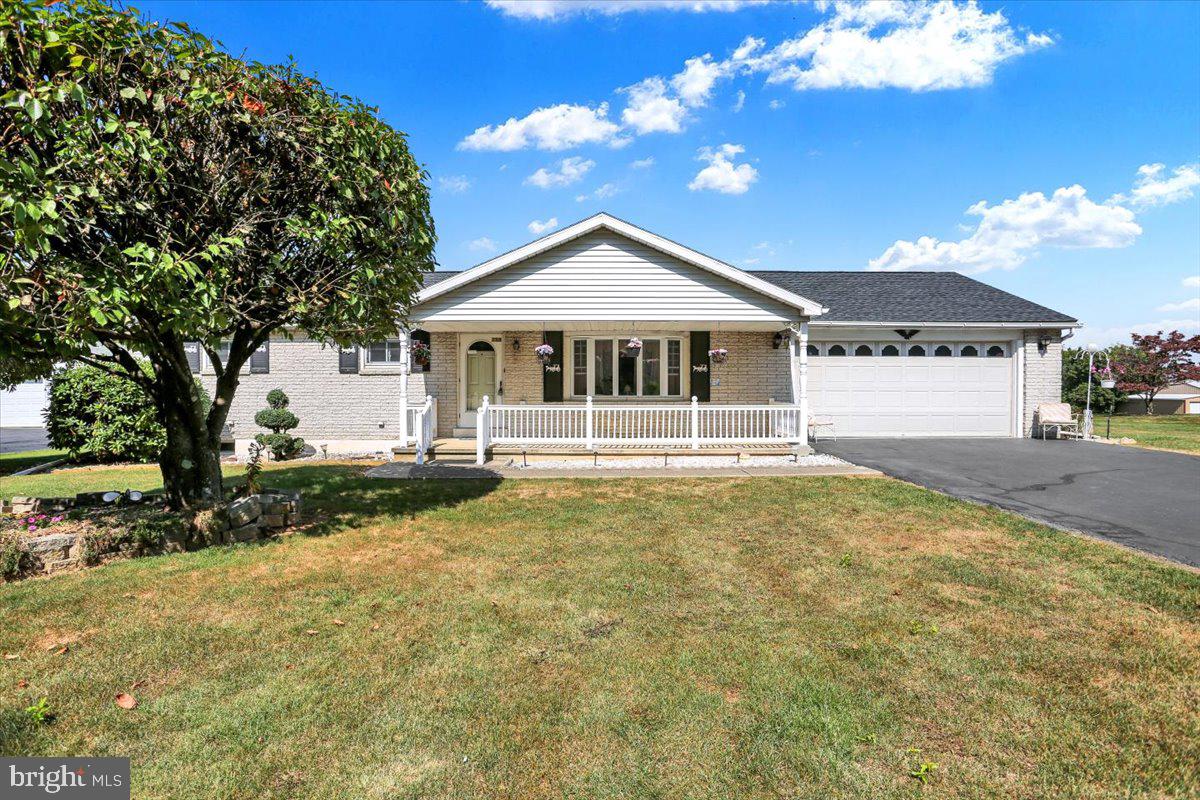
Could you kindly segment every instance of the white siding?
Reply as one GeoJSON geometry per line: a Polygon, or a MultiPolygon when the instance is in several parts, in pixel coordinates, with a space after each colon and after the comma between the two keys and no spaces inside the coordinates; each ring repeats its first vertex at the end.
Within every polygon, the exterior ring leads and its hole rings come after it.
{"type": "Polygon", "coordinates": [[[759,322],[783,325],[798,318],[798,311],[719,276],[608,231],[596,231],[480,279],[414,308],[412,317],[419,322],[500,321],[561,321],[759,322]]]}
{"type": "Polygon", "coordinates": [[[49,383],[45,381],[19,383],[13,390],[0,392],[0,427],[42,427],[44,423],[43,414],[48,405],[48,397],[49,383]]]}

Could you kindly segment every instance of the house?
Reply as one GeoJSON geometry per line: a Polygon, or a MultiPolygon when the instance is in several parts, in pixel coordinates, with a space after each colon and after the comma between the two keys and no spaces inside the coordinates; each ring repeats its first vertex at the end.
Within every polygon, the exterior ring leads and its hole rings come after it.
{"type": "Polygon", "coordinates": [[[46,379],[22,382],[10,390],[0,390],[0,427],[32,427],[39,428],[44,426],[44,415],[49,403],[49,383],[46,379]]]}
{"type": "MultiPolygon", "coordinates": [[[[1185,381],[1167,387],[1156,395],[1151,403],[1155,415],[1187,414],[1200,414],[1200,381],[1185,381]]],[[[1146,415],[1147,410],[1143,394],[1129,394],[1127,399],[1118,404],[1117,414],[1146,415]]]]}
{"type": "MultiPolygon", "coordinates": [[[[253,418],[271,387],[285,389],[302,424],[296,433],[330,452],[389,451],[398,444],[425,450],[437,439],[474,439],[481,458],[486,448],[642,446],[806,446],[810,419],[822,418],[837,436],[1029,436],[1038,403],[1059,401],[1063,332],[1079,325],[1075,319],[956,273],[744,271],[607,214],[598,214],[462,272],[429,273],[404,329],[386,341],[340,351],[303,339],[274,338],[249,364],[228,419],[241,452],[257,430],[253,418]],[[411,356],[413,342],[427,344],[429,357],[416,362],[411,356]]],[[[211,372],[197,348],[193,368],[211,372]]]]}

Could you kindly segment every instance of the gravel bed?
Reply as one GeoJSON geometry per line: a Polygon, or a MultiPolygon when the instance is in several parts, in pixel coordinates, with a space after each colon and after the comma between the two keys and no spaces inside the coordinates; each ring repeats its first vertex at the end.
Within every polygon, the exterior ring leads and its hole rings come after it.
{"type": "Polygon", "coordinates": [[[510,466],[521,469],[622,469],[669,468],[725,468],[740,467],[745,468],[768,467],[816,467],[845,466],[847,462],[832,456],[821,454],[796,457],[790,456],[744,456],[739,463],[737,456],[684,456],[674,455],[667,457],[665,466],[663,456],[625,457],[621,458],[601,456],[595,464],[590,460],[570,459],[532,461],[524,467],[519,456],[510,461],[510,466]]]}

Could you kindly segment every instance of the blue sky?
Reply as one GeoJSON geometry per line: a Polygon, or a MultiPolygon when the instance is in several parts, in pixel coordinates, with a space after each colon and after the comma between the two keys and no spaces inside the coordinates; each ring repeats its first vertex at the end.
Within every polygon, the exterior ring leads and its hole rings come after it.
{"type": "Polygon", "coordinates": [[[1126,340],[1129,330],[1200,329],[1200,3],[767,4],[734,0],[596,3],[491,3],[141,2],[137,6],[154,18],[185,20],[234,51],[265,62],[294,58],[330,86],[378,105],[387,121],[409,134],[413,151],[431,173],[441,269],[461,269],[602,209],[741,267],[784,269],[956,269],[1084,320],[1080,342],[1126,340]]]}

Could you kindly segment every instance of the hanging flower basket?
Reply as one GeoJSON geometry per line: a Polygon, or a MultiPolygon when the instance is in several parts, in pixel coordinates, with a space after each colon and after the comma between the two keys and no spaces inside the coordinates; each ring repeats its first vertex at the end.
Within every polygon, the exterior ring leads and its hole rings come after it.
{"type": "Polygon", "coordinates": [[[413,341],[410,347],[410,352],[413,358],[414,363],[423,367],[428,364],[431,356],[431,352],[430,348],[426,343],[419,341],[413,341]]]}
{"type": "Polygon", "coordinates": [[[1101,369],[1093,369],[1093,373],[1098,377],[1101,387],[1107,389],[1114,389],[1116,384],[1115,376],[1111,368],[1103,368],[1101,369]]]}
{"type": "Polygon", "coordinates": [[[725,364],[728,358],[728,350],[724,348],[716,348],[708,350],[708,355],[711,362],[717,364],[725,364]]]}
{"type": "Polygon", "coordinates": [[[643,345],[642,341],[638,337],[633,337],[627,341],[625,348],[625,352],[627,356],[636,357],[641,352],[643,345]]]}
{"type": "Polygon", "coordinates": [[[535,348],[534,351],[540,363],[545,364],[549,364],[554,352],[554,348],[547,343],[543,343],[535,348]]]}

